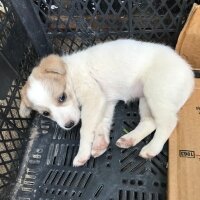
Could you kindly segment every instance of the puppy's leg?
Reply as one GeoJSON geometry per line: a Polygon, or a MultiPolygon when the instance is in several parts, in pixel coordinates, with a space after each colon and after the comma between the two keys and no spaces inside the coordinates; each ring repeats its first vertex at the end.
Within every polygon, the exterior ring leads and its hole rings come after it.
{"type": "Polygon", "coordinates": [[[177,123],[177,118],[176,114],[172,113],[167,113],[171,111],[166,111],[167,114],[160,115],[155,117],[156,126],[157,128],[153,138],[147,145],[143,147],[139,155],[144,158],[151,158],[159,154],[161,151],[164,145],[170,136],[177,123]]]}
{"type": "Polygon", "coordinates": [[[105,115],[104,116],[102,120],[95,131],[95,136],[92,148],[92,153],[91,153],[93,157],[97,157],[103,154],[106,150],[108,146],[110,141],[109,137],[110,129],[112,122],[114,110],[116,103],[114,102],[109,102],[106,107],[105,115]]]}
{"type": "MultiPolygon", "coordinates": [[[[147,145],[143,147],[140,153],[140,156],[144,158],[151,158],[159,154],[161,151],[166,141],[167,141],[171,134],[177,123],[177,114],[176,114],[180,105],[179,101],[178,101],[176,93],[172,91],[171,92],[169,91],[165,88],[160,88],[159,89],[158,84],[153,86],[155,88],[149,87],[153,85],[149,84],[145,91],[146,99],[150,108],[152,114],[154,118],[156,126],[156,131],[152,140],[147,145]],[[157,95],[155,94],[159,94],[159,96],[157,95]]],[[[180,101],[182,100],[181,98],[180,101]]]]}
{"type": "Polygon", "coordinates": [[[74,159],[73,161],[73,165],[76,166],[80,166],[85,164],[90,157],[91,153],[92,145],[94,138],[95,130],[97,126],[101,120],[103,116],[104,115],[106,102],[104,97],[101,91],[95,88],[96,89],[92,91],[88,91],[88,93],[84,95],[83,104],[81,113],[82,125],[80,132],[80,144],[78,153],[74,159]]]}
{"type": "Polygon", "coordinates": [[[155,124],[154,120],[151,114],[151,112],[146,101],[144,97],[142,97],[141,99],[140,97],[139,105],[140,117],[141,119],[138,125],[134,130],[123,136],[119,139],[117,140],[116,145],[121,148],[128,148],[137,144],[143,139],[154,131],[156,127],[155,124]]]}

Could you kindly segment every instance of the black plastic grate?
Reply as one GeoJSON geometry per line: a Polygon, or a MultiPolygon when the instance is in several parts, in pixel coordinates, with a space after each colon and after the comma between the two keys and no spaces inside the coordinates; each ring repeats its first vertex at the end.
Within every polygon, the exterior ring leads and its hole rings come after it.
{"type": "Polygon", "coordinates": [[[99,42],[100,41],[111,40],[119,38],[135,38],[145,40],[165,43],[169,45],[174,46],[181,28],[186,19],[188,12],[194,1],[185,0],[178,0],[174,1],[168,0],[155,0],[151,1],[145,0],[141,1],[135,0],[71,0],[68,1],[64,0],[33,0],[36,10],[45,29],[48,37],[52,44],[55,51],[60,52],[64,51],[69,53],[75,50],[81,49],[99,42]]]}
{"type": "Polygon", "coordinates": [[[31,119],[25,119],[21,118],[19,114],[20,96],[20,90],[27,76],[30,72],[31,67],[32,68],[37,56],[33,49],[29,46],[25,50],[24,56],[21,62],[18,67],[18,71],[19,75],[16,79],[14,79],[6,96],[5,99],[0,100],[0,187],[1,199],[7,199],[9,191],[8,187],[12,187],[15,185],[16,179],[22,160],[26,145],[29,137],[28,130],[31,123],[31,119]]]}
{"type": "Polygon", "coordinates": [[[5,66],[1,66],[0,77],[1,81],[6,77],[3,87],[1,82],[0,99],[0,200],[11,199],[11,189],[15,186],[15,195],[24,200],[31,199],[43,200],[58,199],[88,199],[124,200],[141,199],[162,200],[166,198],[167,152],[167,147],[155,158],[150,161],[137,157],[140,150],[152,137],[147,138],[135,147],[125,150],[121,150],[114,145],[116,141],[123,133],[123,128],[129,131],[135,127],[139,120],[137,102],[128,106],[120,103],[116,110],[115,119],[111,133],[111,144],[103,156],[96,159],[92,159],[82,168],[72,168],[72,161],[78,149],[79,139],[79,126],[69,132],[63,131],[55,124],[39,116],[33,119],[23,119],[19,117],[20,90],[31,70],[38,58],[37,53],[44,56],[49,45],[46,41],[45,34],[54,51],[60,53],[65,52],[70,53],[106,40],[113,40],[119,38],[134,38],[151,41],[162,42],[174,47],[179,32],[186,19],[194,0],[114,0],[23,0],[19,2],[12,0],[0,0],[0,61],[4,60],[5,66]],[[43,133],[26,147],[31,126],[33,131],[43,133]],[[32,21],[37,25],[35,35],[29,31],[27,35],[28,28],[33,28],[32,21]],[[30,12],[28,17],[21,11],[25,3],[30,12]],[[42,38],[40,32],[44,33],[42,38]],[[15,4],[15,9],[11,6],[15,4]],[[37,49],[36,53],[33,46],[37,49]]]}
{"type": "Polygon", "coordinates": [[[64,131],[58,127],[55,123],[48,120],[40,116],[35,119],[33,124],[32,133],[33,140],[29,144],[22,168],[18,179],[18,183],[14,190],[15,194],[14,199],[19,200],[25,198],[45,200],[50,199],[64,200],[65,199],[80,199],[87,200],[91,199],[108,200],[130,200],[134,199],[150,200],[165,199],[166,197],[167,152],[166,145],[161,154],[151,160],[147,160],[143,159],[138,156],[139,152],[144,145],[150,140],[152,135],[145,139],[136,146],[128,149],[120,149],[115,146],[115,142],[123,133],[123,128],[131,130],[139,123],[138,106],[138,102],[131,103],[130,105],[126,105],[121,102],[117,106],[111,133],[111,143],[108,149],[102,156],[95,159],[91,158],[83,167],[76,168],[72,166],[72,162],[77,152],[79,144],[79,125],[70,131],[64,131]]]}
{"type": "Polygon", "coordinates": [[[1,1],[0,4],[0,50],[2,50],[6,44],[7,43],[7,39],[9,36],[13,27],[14,26],[16,21],[15,18],[12,7],[11,8],[10,2],[6,1],[1,1]]]}

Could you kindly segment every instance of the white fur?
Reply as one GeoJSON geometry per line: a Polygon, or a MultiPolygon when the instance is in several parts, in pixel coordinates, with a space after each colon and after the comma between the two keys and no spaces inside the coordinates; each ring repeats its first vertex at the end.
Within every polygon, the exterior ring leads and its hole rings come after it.
{"type": "Polygon", "coordinates": [[[72,102],[68,102],[68,105],[66,106],[57,106],[55,105],[53,100],[51,97],[50,91],[45,87],[45,83],[41,81],[34,78],[35,77],[30,76],[29,80],[31,84],[29,89],[27,92],[27,97],[32,101],[30,102],[34,102],[34,106],[40,108],[40,113],[42,114],[43,111],[47,111],[51,113],[51,114],[50,118],[58,123],[60,127],[64,128],[62,129],[70,130],[64,127],[66,123],[72,120],[76,124],[79,122],[80,118],[80,113],[79,109],[75,107],[72,102]]]}
{"type": "MultiPolygon", "coordinates": [[[[162,149],[164,144],[167,140],[175,127],[177,122],[177,113],[189,97],[193,89],[194,83],[193,73],[189,65],[169,47],[159,44],[150,43],[132,40],[116,40],[118,41],[107,42],[70,55],[64,55],[62,58],[66,64],[68,77],[73,87],[73,91],[82,107],[81,113],[82,125],[80,133],[81,137],[79,151],[74,160],[74,165],[78,166],[82,165],[89,159],[91,154],[96,157],[102,154],[106,149],[109,143],[109,135],[115,104],[120,100],[128,101],[136,98],[140,98],[140,107],[141,121],[136,129],[121,138],[117,142],[118,146],[124,148],[135,145],[156,129],[154,139],[141,150],[140,155],[145,158],[150,158],[158,154],[162,149]]],[[[58,116],[54,116],[54,120],[58,122],[60,120],[58,116]]],[[[40,102],[43,97],[38,97],[40,102]]],[[[48,104],[48,98],[44,101],[48,104]]],[[[34,92],[33,96],[37,95],[34,92]]],[[[45,97],[45,90],[43,92],[45,97]]]]}
{"type": "Polygon", "coordinates": [[[41,81],[40,81],[36,79],[31,76],[29,79],[31,83],[30,88],[27,92],[27,94],[28,98],[32,100],[34,103],[34,104],[39,106],[42,105],[46,105],[44,104],[48,105],[51,104],[51,99],[49,97],[49,91],[45,89],[45,87],[46,86],[42,85],[41,81]]]}

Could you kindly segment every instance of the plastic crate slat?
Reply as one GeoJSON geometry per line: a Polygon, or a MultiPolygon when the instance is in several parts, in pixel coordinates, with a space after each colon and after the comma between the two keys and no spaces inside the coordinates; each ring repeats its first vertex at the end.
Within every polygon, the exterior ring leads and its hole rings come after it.
{"type": "MultiPolygon", "coordinates": [[[[124,121],[131,124],[131,130],[139,123],[138,105],[138,101],[127,106],[123,103],[119,103],[116,109],[113,126],[113,131],[112,135],[116,137],[112,139],[108,150],[101,156],[95,159],[91,158],[84,166],[76,168],[72,166],[72,162],[77,152],[79,143],[79,137],[70,139],[58,135],[62,133],[64,135],[68,133],[75,134],[79,133],[79,129],[75,128],[67,132],[62,130],[54,123],[49,123],[48,119],[38,116],[34,121],[34,126],[38,127],[40,134],[34,141],[29,144],[27,157],[24,161],[24,166],[21,170],[20,176],[21,184],[17,191],[15,198],[17,200],[21,198],[29,198],[34,199],[45,198],[50,199],[55,198],[61,200],[68,198],[77,200],[80,199],[95,199],[103,200],[112,199],[128,200],[134,197],[140,199],[148,199],[152,194],[154,199],[158,198],[160,194],[162,199],[165,199],[167,164],[167,157],[163,156],[157,157],[151,160],[147,160],[143,159],[138,156],[140,150],[145,143],[144,140],[134,147],[127,149],[120,149],[115,146],[115,142],[123,133],[123,128],[124,121]],[[42,134],[43,129],[47,130],[48,134],[42,134]],[[35,178],[33,179],[33,174],[35,178]]],[[[164,155],[167,155],[166,148],[164,148],[164,155]]]]}

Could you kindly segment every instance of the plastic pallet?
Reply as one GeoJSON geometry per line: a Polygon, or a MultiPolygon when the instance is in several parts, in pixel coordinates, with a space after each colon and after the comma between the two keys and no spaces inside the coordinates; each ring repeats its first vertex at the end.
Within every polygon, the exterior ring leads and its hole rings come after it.
{"type": "Polygon", "coordinates": [[[127,149],[120,149],[115,144],[116,140],[124,133],[123,128],[129,131],[135,128],[140,119],[138,112],[138,102],[134,102],[127,105],[120,101],[116,108],[115,113],[113,126],[111,132],[111,142],[107,151],[101,156],[95,159],[91,158],[84,166],[76,168],[72,166],[72,162],[77,152],[79,144],[79,131],[80,125],[69,131],[65,131],[60,128],[53,122],[39,115],[35,118],[31,131],[34,138],[29,142],[19,176],[14,191],[13,199],[18,200],[53,200],[51,199],[60,200],[162,200],[166,199],[167,151],[167,144],[159,155],[151,160],[147,160],[143,159],[138,156],[140,149],[152,138],[152,134],[134,147],[127,149]]]}

